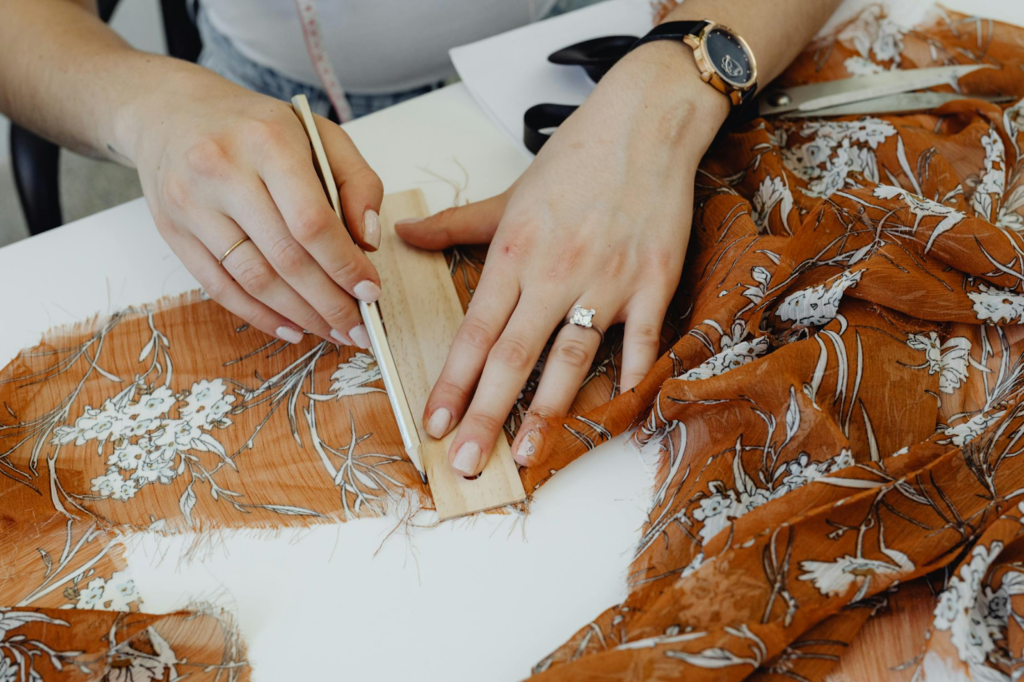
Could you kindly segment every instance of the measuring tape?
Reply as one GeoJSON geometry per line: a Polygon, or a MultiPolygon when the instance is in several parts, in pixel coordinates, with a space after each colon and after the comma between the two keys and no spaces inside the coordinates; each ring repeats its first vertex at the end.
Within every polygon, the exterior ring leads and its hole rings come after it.
{"type": "Polygon", "coordinates": [[[316,0],[295,0],[296,7],[298,12],[307,49],[315,70],[334,109],[342,123],[349,121],[353,118],[353,113],[322,42],[322,33],[317,15],[316,0]]]}

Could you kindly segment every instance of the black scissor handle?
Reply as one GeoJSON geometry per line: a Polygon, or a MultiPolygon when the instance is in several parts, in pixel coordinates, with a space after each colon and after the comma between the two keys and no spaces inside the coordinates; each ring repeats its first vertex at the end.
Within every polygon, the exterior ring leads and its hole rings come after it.
{"type": "Polygon", "coordinates": [[[560,125],[579,107],[575,106],[545,103],[536,105],[528,109],[524,114],[524,129],[523,140],[525,145],[530,152],[537,154],[546,141],[550,138],[551,132],[547,132],[560,125]]]}
{"type": "MultiPolygon", "coordinates": [[[[620,35],[600,37],[588,40],[565,47],[549,55],[548,62],[559,65],[582,67],[591,79],[596,83],[628,52],[638,40],[637,36],[620,35]]],[[[552,131],[567,119],[578,107],[546,103],[533,106],[523,114],[524,126],[523,141],[528,150],[536,154],[550,137],[552,131]]]]}
{"type": "Polygon", "coordinates": [[[581,42],[561,49],[549,55],[548,61],[554,64],[573,66],[581,66],[596,84],[615,63],[629,52],[638,39],[636,36],[622,35],[596,38],[581,42]]]}

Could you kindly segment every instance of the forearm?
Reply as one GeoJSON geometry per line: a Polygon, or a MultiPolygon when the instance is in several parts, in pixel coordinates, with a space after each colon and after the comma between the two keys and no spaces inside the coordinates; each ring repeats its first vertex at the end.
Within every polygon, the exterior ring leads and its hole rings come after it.
{"type": "Polygon", "coordinates": [[[0,0],[0,11],[4,18],[0,25],[0,110],[21,125],[74,151],[130,165],[139,105],[144,94],[168,86],[178,72],[201,71],[196,67],[172,59],[135,50],[103,23],[91,9],[92,0],[0,0]]]}

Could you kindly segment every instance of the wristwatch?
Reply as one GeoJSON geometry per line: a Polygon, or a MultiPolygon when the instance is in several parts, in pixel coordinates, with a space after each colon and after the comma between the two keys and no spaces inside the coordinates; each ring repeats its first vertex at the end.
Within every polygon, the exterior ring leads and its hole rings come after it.
{"type": "Polygon", "coordinates": [[[757,70],[755,57],[746,42],[728,27],[709,21],[676,21],[660,24],[633,45],[631,51],[647,43],[659,40],[670,40],[683,43],[692,49],[702,79],[730,98],[734,107],[739,106],[753,97],[757,89],[757,70]]]}
{"type": "MultiPolygon", "coordinates": [[[[671,40],[682,43],[692,48],[702,79],[730,98],[733,108],[726,122],[726,127],[737,127],[757,116],[758,110],[753,98],[757,89],[757,70],[755,58],[746,42],[727,27],[708,21],[676,21],[658,25],[640,40],[630,36],[612,36],[590,40],[564,48],[551,55],[549,61],[558,64],[583,66],[595,83],[626,54],[646,43],[658,40],[671,40]]],[[[569,117],[577,107],[557,104],[538,104],[525,111],[523,140],[526,148],[536,154],[550,136],[551,132],[569,117]]]]}

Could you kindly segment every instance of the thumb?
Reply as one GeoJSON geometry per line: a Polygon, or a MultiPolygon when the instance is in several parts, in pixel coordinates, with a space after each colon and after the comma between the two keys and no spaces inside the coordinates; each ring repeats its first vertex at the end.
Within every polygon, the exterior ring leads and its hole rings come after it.
{"type": "Polygon", "coordinates": [[[449,208],[425,219],[409,219],[398,221],[395,225],[396,232],[405,241],[415,246],[430,250],[439,250],[458,244],[485,244],[490,242],[503,215],[508,197],[508,191],[494,197],[462,206],[449,208]]]}

